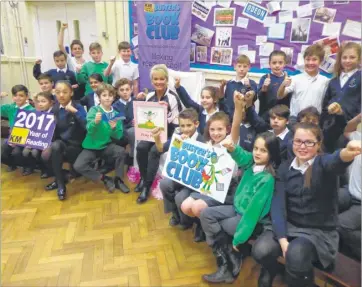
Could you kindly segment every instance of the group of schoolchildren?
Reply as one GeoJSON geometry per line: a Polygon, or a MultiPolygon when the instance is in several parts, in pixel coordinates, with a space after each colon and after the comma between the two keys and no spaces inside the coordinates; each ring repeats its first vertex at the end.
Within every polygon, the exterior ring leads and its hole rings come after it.
{"type": "MultiPolygon", "coordinates": [[[[159,166],[161,155],[168,151],[173,133],[179,134],[183,140],[190,139],[227,150],[237,165],[224,204],[167,178],[160,181],[165,213],[171,213],[169,224],[184,230],[194,227],[194,242],[207,241],[217,261],[217,271],[203,276],[204,281],[215,283],[232,283],[240,272],[248,240],[254,235],[259,234],[252,249],[252,256],[262,267],[258,281],[258,287],[272,286],[273,279],[280,272],[277,260],[280,255],[285,257],[285,280],[288,286],[314,286],[313,265],[326,269],[332,267],[339,249],[339,236],[344,247],[360,260],[361,234],[360,211],[361,197],[361,131],[358,127],[361,120],[361,73],[359,69],[361,46],[353,42],[343,44],[337,56],[335,77],[330,80],[319,73],[319,67],[324,58],[324,49],[318,45],[309,46],[304,53],[304,72],[290,78],[285,71],[286,55],[281,51],[273,51],[269,58],[271,72],[262,77],[258,85],[248,77],[250,61],[246,55],[240,55],[234,65],[236,77],[218,87],[207,86],[202,89],[200,103],[195,102],[188,94],[179,78],[174,79],[176,93],[168,88],[168,71],[166,65],[156,65],[151,69],[150,76],[154,91],[147,93],[138,93],[138,69],[130,60],[131,50],[127,41],[119,44],[120,60],[111,59],[110,64],[102,62],[102,51],[98,42],[90,45],[92,61],[86,62],[82,57],[84,50],[81,42],[74,40],[70,49],[74,57],[67,57],[62,42],[65,24],[59,34],[60,51],[53,54],[57,68],[41,74],[38,60],[34,68],[41,90],[34,99],[34,106],[38,111],[55,114],[56,126],[53,141],[50,147],[42,151],[19,147],[5,142],[2,147],[2,161],[11,171],[23,165],[23,174],[28,175],[36,168],[40,168],[42,178],[54,176],[55,180],[46,186],[46,190],[57,189],[59,200],[65,199],[67,182],[80,175],[97,182],[103,182],[109,193],[117,189],[125,193],[131,191],[122,179],[127,165],[132,165],[134,147],[141,178],[134,191],[139,192],[137,203],[147,202],[159,166]],[[156,102],[167,107],[168,140],[162,143],[159,128],[152,130],[154,142],[143,141],[135,142],[133,112],[133,100],[156,102]],[[67,160],[72,166],[67,173],[62,167],[67,160]],[[257,114],[254,103],[259,98],[259,111],[257,114]],[[115,178],[105,175],[115,169],[115,178]],[[117,113],[124,115],[122,120],[116,117],[117,113]],[[126,145],[132,146],[126,153],[126,145]]],[[[26,87],[18,85],[12,88],[13,104],[1,106],[2,117],[8,117],[11,128],[18,109],[33,110],[29,102],[29,93],[26,87]]]]}

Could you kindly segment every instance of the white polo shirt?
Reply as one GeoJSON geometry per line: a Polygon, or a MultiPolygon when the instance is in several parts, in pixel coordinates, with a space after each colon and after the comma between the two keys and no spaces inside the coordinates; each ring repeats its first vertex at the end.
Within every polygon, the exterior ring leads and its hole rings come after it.
{"type": "MultiPolygon", "coordinates": [[[[355,198],[359,200],[361,200],[361,185],[362,181],[361,170],[361,155],[357,155],[354,159],[352,163],[349,167],[348,169],[349,175],[349,185],[348,189],[351,195],[355,198]]],[[[361,132],[359,131],[354,131],[349,136],[350,140],[361,140],[361,132]]]]}
{"type": "Polygon", "coordinates": [[[305,72],[300,74],[292,77],[292,81],[290,86],[285,88],[285,94],[292,93],[290,105],[290,115],[296,117],[300,111],[309,106],[314,106],[320,113],[322,109],[322,104],[325,94],[329,80],[328,78],[322,75],[318,74],[316,76],[312,77],[305,72]]]}
{"type": "Polygon", "coordinates": [[[139,78],[139,74],[138,65],[130,61],[126,63],[121,59],[117,59],[119,60],[116,60],[111,70],[113,78],[113,87],[117,81],[122,78],[125,78],[131,81],[135,80],[139,78]]]}

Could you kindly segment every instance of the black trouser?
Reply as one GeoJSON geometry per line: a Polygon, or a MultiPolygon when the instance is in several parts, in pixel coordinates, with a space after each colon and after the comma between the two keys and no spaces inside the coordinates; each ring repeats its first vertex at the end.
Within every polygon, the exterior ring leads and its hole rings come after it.
{"type": "Polygon", "coordinates": [[[59,187],[64,187],[65,183],[65,180],[62,168],[64,162],[69,162],[72,166],[82,150],[81,146],[72,145],[61,140],[55,140],[51,145],[51,149],[50,160],[52,169],[57,183],[59,187]]]}
{"type": "MultiPolygon", "coordinates": [[[[286,281],[288,286],[297,287],[303,287],[312,286],[314,281],[313,264],[318,258],[316,249],[313,243],[308,239],[301,237],[295,238],[288,238],[289,244],[286,254],[285,262],[286,274],[286,281]]],[[[270,274],[275,275],[278,267],[277,258],[282,255],[282,251],[280,245],[273,232],[268,230],[263,233],[257,240],[253,246],[252,253],[253,258],[267,270],[270,274]]]]}
{"type": "Polygon", "coordinates": [[[23,166],[22,157],[22,153],[23,147],[17,146],[11,146],[6,142],[5,141],[2,145],[1,149],[1,162],[6,165],[14,167],[19,166],[23,166]]]}
{"type": "Polygon", "coordinates": [[[137,144],[137,160],[140,172],[143,179],[146,187],[150,188],[157,173],[159,166],[160,158],[162,153],[158,152],[157,148],[153,142],[142,141],[137,144]]]}

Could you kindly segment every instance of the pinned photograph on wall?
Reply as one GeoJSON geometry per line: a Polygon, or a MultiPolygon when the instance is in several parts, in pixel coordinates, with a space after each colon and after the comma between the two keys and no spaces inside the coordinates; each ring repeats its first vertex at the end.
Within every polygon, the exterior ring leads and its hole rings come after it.
{"type": "Polygon", "coordinates": [[[264,7],[259,5],[252,2],[248,2],[244,8],[242,14],[256,21],[263,23],[268,14],[268,9],[267,9],[264,7]]]}
{"type": "Polygon", "coordinates": [[[201,26],[197,24],[195,24],[191,37],[191,40],[201,45],[208,46],[208,48],[211,44],[212,39],[214,35],[214,31],[207,28],[201,26]]]}
{"type": "Polygon", "coordinates": [[[194,1],[192,5],[192,15],[196,16],[198,18],[204,21],[206,21],[208,17],[211,10],[212,9],[203,3],[204,2],[198,1],[194,1]]]}
{"type": "Polygon", "coordinates": [[[190,50],[190,63],[195,63],[195,55],[196,45],[195,43],[191,43],[190,50]]]}
{"type": "Polygon", "coordinates": [[[248,57],[252,65],[253,64],[254,64],[256,60],[256,51],[254,50],[248,50],[246,51],[241,51],[240,54],[238,53],[240,55],[244,55],[248,57]]]}
{"type": "Polygon", "coordinates": [[[268,31],[268,39],[281,39],[279,40],[285,39],[285,32],[286,24],[282,23],[277,23],[269,26],[268,31]]]}
{"type": "Polygon", "coordinates": [[[212,47],[211,50],[210,64],[226,65],[230,66],[232,65],[232,61],[233,49],[231,48],[226,48],[212,47]]]}
{"type": "Polygon", "coordinates": [[[161,137],[161,142],[166,142],[167,138],[167,106],[152,102],[134,101],[133,104],[134,112],[134,116],[135,124],[134,122],[135,130],[135,136],[136,140],[142,140],[152,142],[154,142],[154,139],[152,135],[152,130],[155,128],[159,128],[162,130],[161,137]]]}
{"type": "Polygon", "coordinates": [[[313,21],[319,23],[325,24],[326,23],[332,23],[336,15],[336,9],[333,9],[325,7],[321,7],[316,10],[313,21]]]}
{"type": "Polygon", "coordinates": [[[335,36],[330,36],[332,37],[327,37],[313,42],[313,44],[318,44],[322,46],[323,46],[325,53],[325,59],[332,55],[333,55],[337,54],[340,48],[339,39],[339,37],[335,36]]]}
{"type": "Polygon", "coordinates": [[[300,18],[298,19],[293,19],[292,23],[292,27],[291,31],[290,40],[291,43],[307,43],[309,39],[311,20],[311,18],[300,18]]]}
{"type": "Polygon", "coordinates": [[[196,46],[196,61],[199,62],[207,62],[207,52],[208,48],[205,46],[196,46]]]}
{"type": "Polygon", "coordinates": [[[334,69],[334,64],[335,66],[336,61],[335,59],[328,57],[327,59],[326,57],[322,63],[321,62],[320,69],[328,73],[333,73],[334,69]]]}
{"type": "Polygon", "coordinates": [[[214,26],[234,26],[235,24],[235,17],[236,9],[234,8],[215,8],[214,11],[214,26]]]}
{"type": "Polygon", "coordinates": [[[133,26],[133,33],[134,35],[138,35],[138,23],[134,23],[133,26]]]}
{"type": "Polygon", "coordinates": [[[133,48],[133,52],[135,59],[138,59],[139,57],[139,48],[138,47],[134,49],[133,48]]]}
{"type": "Polygon", "coordinates": [[[342,35],[348,36],[354,38],[361,39],[361,22],[354,21],[349,19],[347,19],[342,32],[342,35]]]}
{"type": "Polygon", "coordinates": [[[216,28],[215,39],[215,46],[220,47],[231,47],[231,43],[232,29],[231,27],[218,27],[216,28]]]}
{"type": "Polygon", "coordinates": [[[293,57],[294,49],[289,47],[281,47],[280,50],[284,52],[286,55],[286,65],[291,66],[292,66],[293,57]]]}

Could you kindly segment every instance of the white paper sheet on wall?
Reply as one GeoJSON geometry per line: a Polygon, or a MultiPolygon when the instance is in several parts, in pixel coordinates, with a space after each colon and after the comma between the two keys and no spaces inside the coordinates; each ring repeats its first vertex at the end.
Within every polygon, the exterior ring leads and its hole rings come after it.
{"type": "Polygon", "coordinates": [[[343,35],[359,39],[361,39],[361,22],[359,22],[347,19],[347,20],[343,29],[342,34],[343,35]]]}
{"type": "Polygon", "coordinates": [[[264,21],[264,27],[271,27],[269,26],[276,23],[276,16],[267,16],[264,21]]]}
{"type": "Polygon", "coordinates": [[[311,4],[304,4],[306,5],[299,6],[297,9],[297,14],[298,18],[300,18],[310,16],[312,15],[312,8],[311,4]]]}
{"type": "Polygon", "coordinates": [[[279,23],[283,23],[292,22],[293,18],[293,11],[280,11],[278,17],[279,15],[279,23]]]}
{"type": "Polygon", "coordinates": [[[340,34],[341,27],[342,23],[338,22],[333,22],[335,23],[328,23],[324,24],[322,34],[322,36],[339,36],[340,34]]]}
{"type": "Polygon", "coordinates": [[[284,0],[282,3],[282,7],[281,7],[282,9],[280,10],[292,10],[290,11],[296,10],[297,7],[299,7],[299,0],[284,0]]]}

